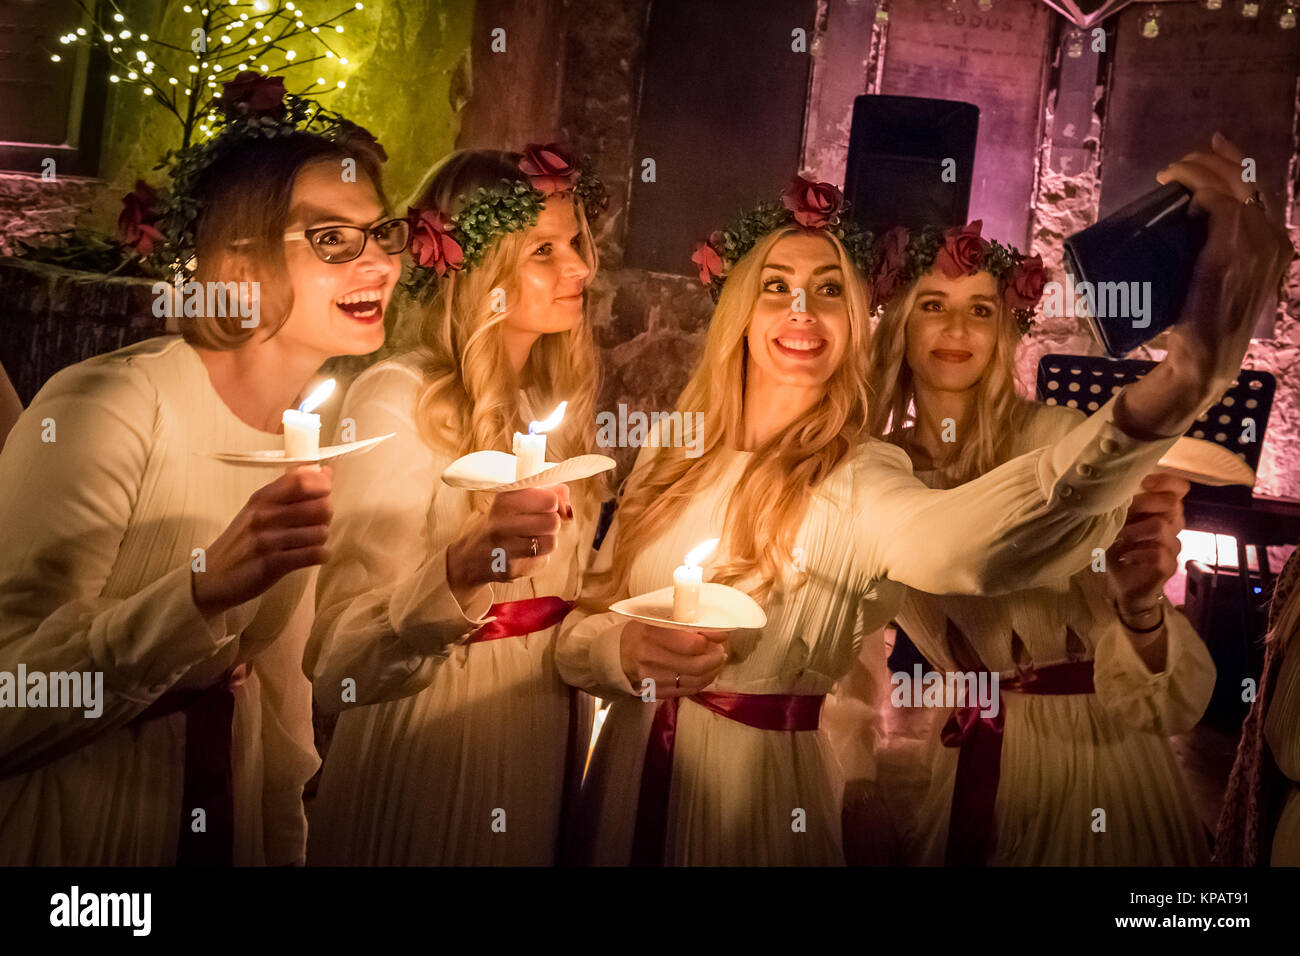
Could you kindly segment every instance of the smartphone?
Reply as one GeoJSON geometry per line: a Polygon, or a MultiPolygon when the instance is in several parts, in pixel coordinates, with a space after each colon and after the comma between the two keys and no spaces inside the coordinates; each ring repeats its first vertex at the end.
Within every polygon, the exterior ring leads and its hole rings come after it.
{"type": "Polygon", "coordinates": [[[1062,285],[1062,306],[1073,314],[1086,316],[1106,353],[1119,359],[1172,325],[1180,315],[1191,281],[1194,265],[1207,237],[1207,217],[1190,217],[1191,192],[1180,183],[1171,183],[1146,194],[1065,241],[1065,281],[1062,285]]]}

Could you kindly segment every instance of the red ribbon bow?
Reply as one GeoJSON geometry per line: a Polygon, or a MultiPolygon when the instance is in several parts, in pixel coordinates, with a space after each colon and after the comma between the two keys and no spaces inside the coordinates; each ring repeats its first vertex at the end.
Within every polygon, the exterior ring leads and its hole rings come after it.
{"type": "MultiPolygon", "coordinates": [[[[956,707],[940,732],[944,746],[960,748],[953,791],[944,865],[984,866],[995,842],[995,807],[1000,778],[1000,761],[1005,720],[1004,699],[999,691],[997,715],[993,717],[982,717],[978,706],[956,707]]],[[[1036,668],[1018,669],[1017,678],[1000,683],[1003,688],[1033,695],[1066,695],[1094,693],[1092,661],[1075,661],[1036,668]]]]}
{"type": "Polygon", "coordinates": [[[560,622],[574,606],[574,602],[564,600],[556,596],[546,596],[529,599],[493,604],[488,613],[494,620],[489,621],[476,630],[468,643],[474,643],[530,634],[549,629],[560,622]]]}

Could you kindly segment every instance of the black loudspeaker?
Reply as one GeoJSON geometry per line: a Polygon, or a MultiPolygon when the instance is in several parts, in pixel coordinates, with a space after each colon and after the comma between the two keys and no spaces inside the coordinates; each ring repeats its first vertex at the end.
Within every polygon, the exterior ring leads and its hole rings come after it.
{"type": "Polygon", "coordinates": [[[963,102],[903,96],[863,95],[855,99],[845,180],[845,196],[849,205],[848,215],[861,226],[878,234],[896,224],[916,228],[927,224],[959,225],[967,222],[979,119],[978,106],[963,102]],[[955,162],[953,182],[944,182],[944,161],[950,159],[955,162]]]}

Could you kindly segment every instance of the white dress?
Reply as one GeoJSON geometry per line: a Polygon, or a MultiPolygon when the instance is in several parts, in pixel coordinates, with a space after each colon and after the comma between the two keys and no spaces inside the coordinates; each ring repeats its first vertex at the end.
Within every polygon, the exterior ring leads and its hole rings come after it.
{"type": "MultiPolygon", "coordinates": [[[[1040,668],[1071,661],[1094,661],[1095,694],[1030,694],[1004,689],[1001,762],[994,813],[995,836],[986,859],[991,865],[1206,865],[1209,845],[1166,737],[1190,730],[1203,715],[1215,683],[1215,668],[1204,643],[1181,612],[1166,608],[1167,653],[1164,670],[1153,674],[1134,649],[1111,606],[1103,576],[1089,566],[1069,577],[996,597],[927,594],[908,588],[896,619],[938,673],[990,668],[1009,681],[1019,666],[1040,668]]],[[[959,749],[942,745],[936,725],[928,746],[929,787],[901,835],[907,864],[944,864],[959,749]]],[[[1012,447],[1013,454],[1052,444],[1084,418],[1082,412],[1062,407],[1037,406],[1012,447]]],[[[917,476],[934,487],[942,480],[935,471],[917,471],[917,476]]]]}
{"type": "Polygon", "coordinates": [[[320,790],[312,808],[309,864],[473,865],[488,864],[548,865],[557,861],[568,738],[590,739],[590,707],[582,701],[571,715],[571,694],[554,669],[552,629],[528,635],[467,644],[492,603],[555,595],[572,601],[578,594],[594,528],[568,520],[542,574],[488,587],[476,606],[461,610],[446,582],[446,548],[471,519],[469,493],[444,486],[439,478],[453,456],[436,452],[418,435],[414,410],[422,385],[419,351],[377,364],[359,377],[347,393],[341,420],[353,419],[358,439],[395,432],[395,437],[336,465],[332,555],[320,572],[315,622],[306,661],[319,707],[341,713],[326,759],[320,790]],[[355,702],[343,700],[344,681],[355,682],[355,702]]]}
{"type": "MultiPolygon", "coordinates": [[[[750,694],[829,695],[857,663],[862,639],[854,635],[860,609],[866,634],[892,619],[904,584],[941,592],[986,593],[1051,581],[1087,563],[1093,545],[1107,545],[1122,524],[1129,498],[1173,439],[1147,443],[1129,438],[1110,422],[1113,402],[1052,446],[1014,460],[958,490],[934,492],[913,477],[907,455],[893,445],[870,441],[823,482],[793,543],[802,550],[808,575],[805,587],[767,605],[764,629],[736,632],[729,646],[730,660],[708,691],[750,694]]],[[[875,723],[869,706],[829,699],[820,731],[776,732],[749,727],[686,700],[680,704],[669,797],[664,860],[673,865],[842,864],[840,805],[843,780],[871,778],[874,762],[868,750],[875,723]],[[827,734],[827,718],[834,718],[837,744],[827,734]]],[[[656,705],[642,702],[623,672],[618,655],[624,619],[608,612],[584,617],[572,613],[562,626],[557,662],[568,682],[615,700],[603,725],[582,791],[580,843],[588,862],[625,865],[631,857],[643,760],[656,705]]],[[[631,594],[669,586],[685,552],[703,539],[720,536],[731,491],[751,454],[732,450],[719,462],[720,471],[631,566],[631,594]]],[[[618,516],[595,566],[607,566],[617,542],[618,516]]],[[[656,450],[646,448],[637,468],[656,450]]]]}
{"type": "Polygon", "coordinates": [[[306,833],[302,788],[319,764],[313,744],[309,685],[299,666],[310,622],[310,568],[288,575],[263,595],[219,615],[200,614],[191,597],[191,549],[208,546],[274,472],[222,464],[208,455],[216,451],[250,452],[282,445],[282,436],[257,431],[237,418],[218,396],[197,353],[178,336],[154,338],[64,369],[50,379],[10,432],[0,463],[0,672],[101,672],[105,702],[97,719],[69,709],[0,707],[0,864],[151,865],[174,863],[180,826],[187,717],[180,713],[132,723],[164,691],[209,688],[240,662],[251,662],[252,674],[235,692],[233,730],[235,837],[232,860],[238,864],[287,864],[303,861],[306,833]]]}

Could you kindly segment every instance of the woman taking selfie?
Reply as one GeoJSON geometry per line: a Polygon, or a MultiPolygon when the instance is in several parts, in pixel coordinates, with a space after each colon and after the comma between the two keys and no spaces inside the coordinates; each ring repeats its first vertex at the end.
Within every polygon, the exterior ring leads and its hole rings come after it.
{"type": "Polygon", "coordinates": [[[567,681],[613,699],[584,785],[582,850],[596,863],[743,864],[841,864],[840,775],[818,722],[820,703],[853,663],[857,612],[869,633],[892,618],[902,585],[933,592],[986,593],[1036,586],[1071,575],[1114,538],[1139,483],[1192,420],[1222,392],[1238,369],[1260,304],[1281,273],[1289,247],[1278,230],[1233,195],[1231,156],[1194,154],[1171,169],[1210,214],[1210,237],[1166,361],[1051,445],[1014,459],[953,490],[933,491],[912,476],[908,457],[897,447],[869,439],[865,372],[869,318],[859,241],[836,222],[838,194],[832,187],[797,181],[785,197],[786,211],[763,207],[695,253],[707,280],[729,265],[700,360],[679,402],[680,410],[705,412],[704,453],[691,460],[675,448],[647,448],[639,458],[597,565],[603,579],[589,577],[594,614],[565,621],[556,658],[567,681]],[[706,579],[741,587],[766,607],[766,626],[725,636],[652,626],[600,610],[611,601],[665,587],[688,549],[714,536],[723,540],[705,569],[706,579]]]}
{"type": "Polygon", "coordinates": [[[561,421],[546,434],[546,458],[556,462],[590,449],[596,384],[594,350],[585,312],[585,291],[598,265],[588,222],[601,205],[599,186],[556,146],[535,146],[521,154],[482,150],[454,153],[436,169],[414,203],[417,291],[414,306],[418,347],[370,369],[351,386],[342,415],[364,435],[396,433],[374,451],[338,465],[332,558],[322,570],[307,666],[320,707],[341,714],[325,763],[308,856],[313,864],[544,865],[556,862],[566,784],[575,791],[590,733],[590,710],[558,679],[553,660],[553,630],[579,592],[601,498],[601,482],[528,488],[494,495],[454,489],[440,482],[445,467],[469,451],[512,449],[512,437],[568,402],[561,421]]]}
{"type": "Polygon", "coordinates": [[[103,692],[94,709],[0,708],[0,861],[10,864],[294,864],[304,859],[306,828],[301,789],[318,764],[311,737],[310,690],[299,666],[310,620],[309,568],[322,562],[330,515],[330,469],[298,469],[275,478],[264,469],[235,467],[213,458],[215,452],[248,453],[282,447],[281,413],[299,404],[319,366],[331,356],[372,352],[383,343],[383,313],[398,277],[408,226],[387,216],[379,179],[383,154],[368,133],[325,111],[303,121],[304,102],[284,95],[279,79],[244,74],[225,88],[226,123],[220,135],[187,153],[173,181],[171,212],[142,234],[159,236],[161,263],[197,261],[199,283],[253,283],[251,322],[233,308],[181,322],[185,335],[151,339],[68,367],[49,380],[10,433],[0,464],[0,670],[81,675],[103,692]]]}
{"type": "MultiPolygon", "coordinates": [[[[916,864],[1107,865],[1196,865],[1208,862],[1207,842],[1166,737],[1191,729],[1208,703],[1216,673],[1207,649],[1185,618],[1162,598],[1163,585],[1176,568],[1185,480],[1157,472],[1144,480],[1115,544],[1071,577],[998,596],[940,595],[907,589],[896,619],[938,673],[1000,673],[997,713],[976,714],[980,707],[958,708],[929,741],[927,796],[911,814],[901,862],[916,864]]],[[[884,310],[873,338],[869,378],[872,390],[871,433],[907,451],[917,477],[933,488],[953,488],[1021,454],[1049,446],[1085,419],[1081,411],[1022,400],[1014,390],[1015,347],[1027,328],[1045,279],[1041,262],[980,238],[978,222],[961,229],[895,230],[885,235],[874,287],[884,310]],[[903,425],[914,406],[915,426],[903,425]]]]}

